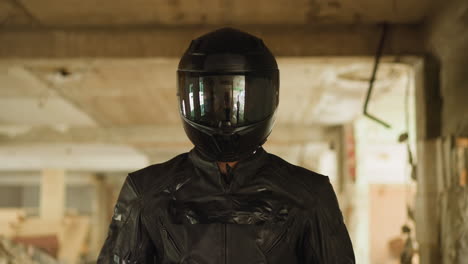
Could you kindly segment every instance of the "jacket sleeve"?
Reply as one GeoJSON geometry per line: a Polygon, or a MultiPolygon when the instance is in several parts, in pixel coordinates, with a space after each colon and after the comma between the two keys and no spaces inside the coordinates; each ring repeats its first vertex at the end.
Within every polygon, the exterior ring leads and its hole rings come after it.
{"type": "Polygon", "coordinates": [[[342,214],[339,208],[338,202],[332,186],[327,178],[326,183],[317,191],[318,196],[317,201],[313,209],[311,208],[306,219],[304,235],[302,242],[304,263],[310,264],[314,263],[327,264],[355,264],[355,258],[351,241],[346,227],[344,223],[342,214]]]}
{"type": "Polygon", "coordinates": [[[141,208],[142,210],[141,200],[130,177],[127,177],[121,190],[116,204],[114,208],[114,213],[109,227],[108,234],[100,253],[97,262],[99,264],[124,264],[122,263],[143,264],[156,263],[156,250],[142,221],[141,216],[141,208]]]}

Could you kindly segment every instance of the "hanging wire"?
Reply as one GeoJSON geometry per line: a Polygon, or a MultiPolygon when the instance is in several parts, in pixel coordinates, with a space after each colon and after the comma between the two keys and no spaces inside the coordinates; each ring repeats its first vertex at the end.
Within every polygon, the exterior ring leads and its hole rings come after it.
{"type": "Polygon", "coordinates": [[[369,86],[365,101],[364,106],[363,114],[370,119],[382,125],[387,128],[391,128],[391,126],[386,122],[373,115],[368,112],[368,106],[373,88],[376,76],[377,70],[378,72],[378,67],[380,63],[380,59],[382,55],[385,39],[387,32],[387,27],[389,26],[385,22],[382,26],[382,32],[381,37],[375,57],[374,65],[371,77],[369,82],[369,86]]]}
{"type": "MultiPolygon", "coordinates": [[[[409,132],[410,128],[410,113],[409,104],[411,85],[411,75],[410,70],[408,70],[405,90],[404,105],[404,112],[405,128],[406,132],[400,136],[399,142],[405,142],[408,157],[407,158],[408,164],[410,168],[410,176],[411,180],[415,180],[414,174],[416,169],[416,166],[414,162],[413,154],[411,149],[410,134],[409,132]]],[[[410,208],[409,194],[411,191],[411,182],[407,182],[406,187],[406,193],[405,197],[407,208],[407,214],[408,220],[414,220],[414,216],[412,211],[410,208]]]]}
{"type": "Polygon", "coordinates": [[[10,2],[23,12],[25,16],[27,16],[33,24],[40,25],[42,25],[41,21],[35,16],[30,12],[30,11],[21,1],[17,0],[10,0],[10,2]]]}
{"type": "MultiPolygon", "coordinates": [[[[405,187],[406,220],[402,227],[402,232],[406,239],[403,251],[401,252],[400,259],[400,264],[411,264],[416,251],[414,244],[415,242],[414,237],[414,233],[411,232],[415,225],[414,212],[414,206],[411,205],[410,201],[410,197],[412,193],[412,183],[408,179],[405,185],[405,187]]],[[[410,70],[408,70],[405,90],[404,101],[404,118],[405,132],[400,136],[399,141],[400,143],[405,142],[407,150],[408,159],[408,163],[410,167],[410,171],[411,179],[414,180],[415,179],[413,175],[415,174],[416,166],[414,163],[413,155],[411,150],[410,135],[410,109],[409,105],[411,86],[411,80],[412,76],[410,70]]]]}

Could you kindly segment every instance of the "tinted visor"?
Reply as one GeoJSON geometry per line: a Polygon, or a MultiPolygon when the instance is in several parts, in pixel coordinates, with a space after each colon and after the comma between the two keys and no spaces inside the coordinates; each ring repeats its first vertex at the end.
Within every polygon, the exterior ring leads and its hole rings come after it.
{"type": "Polygon", "coordinates": [[[278,104],[279,88],[278,71],[263,73],[247,73],[231,75],[224,75],[204,74],[189,72],[178,72],[178,88],[179,108],[182,115],[188,119],[202,125],[215,128],[234,128],[249,125],[263,120],[272,115],[275,111],[278,104]]]}

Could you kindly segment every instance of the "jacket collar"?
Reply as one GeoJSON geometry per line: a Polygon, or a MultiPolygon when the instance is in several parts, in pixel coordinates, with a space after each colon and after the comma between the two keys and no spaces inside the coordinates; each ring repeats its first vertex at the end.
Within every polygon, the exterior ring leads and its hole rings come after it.
{"type": "MultiPolygon", "coordinates": [[[[239,161],[236,165],[231,171],[232,176],[232,180],[230,189],[241,186],[247,182],[250,177],[254,176],[258,173],[259,169],[265,165],[268,157],[268,154],[261,146],[254,154],[249,157],[239,161]]],[[[217,182],[222,186],[224,186],[219,168],[216,161],[213,161],[206,158],[195,148],[189,152],[189,158],[196,169],[201,172],[206,176],[211,178],[217,182]]]]}

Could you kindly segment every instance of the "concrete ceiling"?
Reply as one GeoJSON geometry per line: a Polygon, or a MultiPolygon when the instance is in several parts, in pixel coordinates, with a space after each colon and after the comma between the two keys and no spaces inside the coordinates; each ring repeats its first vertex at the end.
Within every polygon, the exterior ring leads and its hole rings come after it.
{"type": "MultiPolygon", "coordinates": [[[[419,24],[434,10],[434,2],[426,0],[282,0],[278,1],[216,0],[183,1],[179,0],[104,0],[100,1],[80,0],[63,1],[53,0],[32,1],[26,0],[0,0],[0,53],[0,155],[17,157],[7,162],[19,166],[23,159],[29,160],[30,167],[50,166],[80,169],[70,165],[70,158],[87,161],[76,163],[89,170],[94,163],[81,156],[88,150],[95,150],[103,156],[113,157],[116,164],[124,160],[128,169],[141,167],[142,157],[129,158],[133,152],[144,154],[150,162],[163,161],[192,147],[183,132],[177,110],[175,92],[175,71],[179,57],[191,39],[215,28],[227,25],[237,27],[262,37],[278,58],[281,75],[280,105],[276,124],[267,146],[295,162],[300,162],[305,152],[315,164],[321,149],[328,148],[329,127],[350,122],[360,115],[373,63],[372,57],[381,34],[381,28],[375,24],[385,21],[394,24],[389,31],[384,51],[386,55],[419,55],[421,37],[419,26],[410,24],[419,24]],[[45,153],[36,160],[26,155],[28,147],[32,153],[45,153]],[[368,56],[364,57],[337,57],[333,56],[368,56]],[[62,153],[74,153],[71,157],[62,153]]],[[[409,67],[395,62],[395,57],[387,57],[381,65],[373,98],[385,97],[395,88],[403,85],[409,67]]]]}
{"type": "MultiPolygon", "coordinates": [[[[151,161],[161,161],[191,147],[183,132],[177,110],[175,90],[176,83],[175,74],[178,60],[170,58],[154,59],[120,59],[20,60],[0,62],[0,144],[8,147],[17,146],[31,146],[37,151],[36,145],[52,144],[67,149],[72,144],[103,144],[132,147],[147,155],[151,161]]],[[[350,122],[360,115],[372,68],[372,58],[304,58],[284,57],[278,59],[281,79],[280,102],[276,126],[270,138],[269,145],[280,152],[286,152],[280,148],[300,149],[303,144],[327,142],[326,127],[350,122]]],[[[374,99],[390,94],[393,88],[404,85],[409,66],[394,62],[394,58],[386,58],[381,65],[375,87],[374,99]]],[[[54,158],[59,151],[55,150],[50,153],[54,158]]],[[[10,153],[12,149],[5,149],[6,153],[10,153]]],[[[63,164],[67,165],[69,161],[64,160],[63,164]]]]}
{"type": "MultiPolygon", "coordinates": [[[[11,62],[0,63],[0,103],[0,123],[6,125],[29,125],[33,126],[59,124],[70,126],[128,127],[133,126],[176,126],[180,124],[176,101],[176,71],[178,59],[96,60],[78,60],[11,62]]],[[[372,69],[372,60],[361,58],[279,58],[280,76],[280,104],[277,122],[281,125],[336,125],[351,121],[362,109],[363,101],[372,69]]],[[[380,65],[378,78],[375,84],[375,97],[383,94],[400,82],[407,69],[405,65],[388,61],[380,65]]]]}
{"type": "Polygon", "coordinates": [[[6,26],[27,26],[34,25],[67,27],[69,26],[148,25],[187,25],[191,24],[204,25],[213,25],[234,24],[238,25],[261,24],[280,24],[367,23],[377,23],[385,21],[392,23],[419,23],[430,13],[433,8],[435,1],[423,0],[281,0],[274,1],[266,0],[251,1],[247,0],[201,0],[192,1],[170,0],[103,0],[99,1],[89,0],[71,0],[67,1],[53,0],[30,1],[26,0],[6,0],[0,2],[0,21],[6,26]]]}

